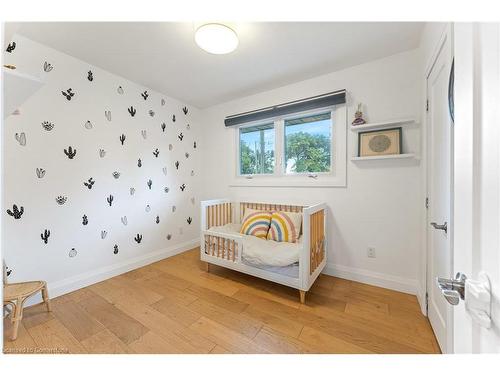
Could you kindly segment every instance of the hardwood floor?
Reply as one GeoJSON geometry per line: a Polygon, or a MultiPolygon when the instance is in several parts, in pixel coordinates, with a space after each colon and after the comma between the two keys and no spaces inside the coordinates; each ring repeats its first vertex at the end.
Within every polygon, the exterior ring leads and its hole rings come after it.
{"type": "Polygon", "coordinates": [[[439,353],[439,349],[427,318],[422,315],[415,296],[324,275],[320,276],[306,297],[306,305],[301,305],[296,290],[212,265],[208,274],[199,258],[199,249],[192,250],[51,300],[54,310],[48,314],[42,305],[26,308],[17,341],[12,342],[8,339],[11,329],[10,321],[4,319],[4,351],[8,353],[38,352],[79,353],[351,353],[439,353]]]}

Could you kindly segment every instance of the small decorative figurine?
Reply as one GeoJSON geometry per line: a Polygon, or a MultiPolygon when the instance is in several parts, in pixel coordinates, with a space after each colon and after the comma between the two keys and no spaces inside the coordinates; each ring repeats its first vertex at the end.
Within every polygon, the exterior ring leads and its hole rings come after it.
{"type": "Polygon", "coordinates": [[[363,104],[359,103],[357,109],[354,116],[355,116],[355,118],[352,123],[352,125],[361,125],[366,123],[366,122],[363,118],[363,114],[361,110],[363,104]]]}

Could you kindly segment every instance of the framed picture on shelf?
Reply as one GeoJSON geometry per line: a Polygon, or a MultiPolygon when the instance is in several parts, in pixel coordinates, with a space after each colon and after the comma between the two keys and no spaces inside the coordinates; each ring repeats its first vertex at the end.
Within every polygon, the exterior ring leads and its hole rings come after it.
{"type": "Polygon", "coordinates": [[[402,153],[402,130],[401,126],[396,128],[361,132],[358,133],[358,157],[365,157],[385,155],[393,155],[402,153]]]}

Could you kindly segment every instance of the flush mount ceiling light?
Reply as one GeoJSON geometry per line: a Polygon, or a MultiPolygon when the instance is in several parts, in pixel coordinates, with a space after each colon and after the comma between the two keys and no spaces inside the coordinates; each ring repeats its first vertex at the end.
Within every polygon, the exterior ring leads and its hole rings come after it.
{"type": "Polygon", "coordinates": [[[195,40],[198,46],[204,50],[213,54],[226,54],[234,51],[237,47],[239,42],[236,33],[230,28],[221,24],[212,23],[200,26],[196,31],[195,36],[195,40]]]}

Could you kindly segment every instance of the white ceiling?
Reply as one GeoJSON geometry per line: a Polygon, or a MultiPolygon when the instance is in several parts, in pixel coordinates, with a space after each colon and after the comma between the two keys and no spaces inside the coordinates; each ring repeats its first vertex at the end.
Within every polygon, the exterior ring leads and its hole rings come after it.
{"type": "Polygon", "coordinates": [[[227,55],[211,55],[197,47],[194,40],[195,23],[121,23],[113,22],[93,23],[6,23],[6,31],[13,30],[27,37],[136,82],[201,108],[281,86],[418,47],[423,23],[319,23],[305,22],[229,24],[239,35],[240,43],[237,50],[227,55]]]}

